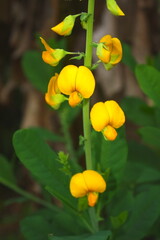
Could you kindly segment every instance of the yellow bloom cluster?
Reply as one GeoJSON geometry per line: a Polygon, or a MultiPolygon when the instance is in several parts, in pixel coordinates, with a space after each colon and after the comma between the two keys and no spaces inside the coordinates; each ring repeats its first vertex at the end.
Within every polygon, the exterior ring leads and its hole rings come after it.
{"type": "MultiPolygon", "coordinates": [[[[63,101],[68,100],[70,106],[74,107],[81,103],[82,99],[87,99],[91,97],[95,89],[95,79],[91,71],[88,67],[84,66],[67,65],[57,75],[57,73],[50,79],[45,97],[46,102],[53,108],[57,109],[63,101]]],[[[116,101],[111,100],[109,101],[96,103],[92,108],[90,112],[90,119],[94,130],[102,133],[106,140],[114,141],[118,135],[116,129],[120,128],[125,123],[125,116],[123,111],[116,101]]],[[[106,183],[102,176],[97,171],[91,170],[86,170],[81,173],[74,174],[70,181],[70,191],[73,197],[79,198],[87,196],[89,206],[94,207],[98,199],[99,193],[103,193],[106,189],[106,183]]],[[[122,47],[119,39],[110,37],[110,35],[106,35],[102,37],[97,45],[97,49],[96,54],[107,70],[110,69],[122,60],[122,47]]],[[[56,66],[59,62],[66,54],[71,54],[61,49],[54,49],[49,46],[43,38],[40,39],[46,50],[42,52],[42,58],[44,61],[52,66],[56,66]]],[[[59,35],[66,36],[70,35],[74,26],[75,20],[78,15],[69,15],[60,23],[51,29],[59,35]]],[[[106,0],[108,9],[115,15],[123,15],[123,13],[114,0],[106,0]]]]}
{"type": "Polygon", "coordinates": [[[98,199],[98,193],[101,193],[105,191],[106,189],[106,183],[102,176],[97,172],[93,170],[85,170],[84,172],[75,174],[71,179],[70,184],[70,189],[71,193],[75,198],[79,198],[87,195],[88,201],[88,205],[92,207],[95,205],[98,199]]]}

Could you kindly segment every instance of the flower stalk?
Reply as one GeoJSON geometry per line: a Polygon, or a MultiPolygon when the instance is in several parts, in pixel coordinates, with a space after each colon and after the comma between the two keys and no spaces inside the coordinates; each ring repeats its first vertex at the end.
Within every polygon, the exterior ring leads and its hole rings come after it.
{"type": "MultiPolygon", "coordinates": [[[[89,118],[90,104],[90,100],[88,99],[84,99],[83,102],[83,127],[85,142],[84,140],[84,144],[86,163],[86,169],[90,170],[94,168],[93,167],[91,152],[91,127],[89,118]]],[[[93,44],[92,46],[93,32],[93,24],[94,16],[95,0],[88,0],[88,17],[89,15],[86,25],[86,47],[85,52],[84,65],[89,68],[91,68],[92,64],[92,52],[93,44]]],[[[89,213],[91,221],[92,226],[95,232],[98,232],[98,224],[97,217],[95,212],[95,208],[91,207],[89,209],[89,213]]]]}

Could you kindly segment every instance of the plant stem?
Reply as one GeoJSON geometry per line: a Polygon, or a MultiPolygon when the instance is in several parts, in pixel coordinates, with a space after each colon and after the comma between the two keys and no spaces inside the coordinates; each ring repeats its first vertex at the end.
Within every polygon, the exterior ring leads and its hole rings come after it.
{"type": "MultiPolygon", "coordinates": [[[[91,129],[89,117],[90,104],[90,100],[88,99],[84,99],[83,102],[83,126],[85,142],[84,143],[85,152],[86,162],[86,168],[89,169],[93,169],[93,166],[91,152],[91,129]]],[[[91,68],[92,64],[92,48],[93,30],[94,10],[95,4],[95,0],[88,0],[88,11],[89,17],[87,22],[86,37],[86,48],[85,52],[84,65],[89,68],[91,68]]],[[[89,213],[93,230],[94,232],[98,232],[98,223],[95,211],[95,208],[91,207],[89,209],[89,213]]]]}
{"type": "MultiPolygon", "coordinates": [[[[84,143],[85,152],[86,162],[86,168],[89,169],[93,169],[93,167],[91,155],[91,132],[90,127],[89,112],[90,100],[88,99],[84,99],[83,102],[83,126],[85,142],[84,143]]],[[[89,0],[88,3],[88,14],[90,14],[90,15],[87,22],[86,37],[86,48],[85,52],[84,65],[89,68],[91,68],[92,62],[92,47],[93,29],[94,10],[95,2],[95,0],[89,0]]]]}

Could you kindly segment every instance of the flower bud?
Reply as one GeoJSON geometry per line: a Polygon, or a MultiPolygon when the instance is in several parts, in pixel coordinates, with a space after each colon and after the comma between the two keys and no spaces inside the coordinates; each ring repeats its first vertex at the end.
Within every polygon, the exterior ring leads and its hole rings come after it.
{"type": "Polygon", "coordinates": [[[67,36],[71,34],[72,32],[73,27],[74,27],[75,20],[77,16],[78,15],[70,15],[68,16],[60,23],[54,27],[51,28],[51,30],[62,36],[67,36]]]}
{"type": "Polygon", "coordinates": [[[125,15],[121,9],[120,9],[115,0],[106,0],[106,4],[108,9],[113,15],[120,16],[124,16],[125,15]]]}
{"type": "Polygon", "coordinates": [[[42,57],[43,61],[52,66],[57,66],[59,62],[67,53],[65,50],[61,49],[54,49],[49,46],[44,39],[40,37],[41,41],[44,46],[46,50],[47,51],[43,51],[42,53],[42,57]]]}

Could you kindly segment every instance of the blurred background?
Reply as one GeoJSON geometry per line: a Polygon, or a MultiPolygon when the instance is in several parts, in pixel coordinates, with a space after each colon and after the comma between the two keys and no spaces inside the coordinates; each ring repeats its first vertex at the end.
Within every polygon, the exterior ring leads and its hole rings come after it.
{"type": "MultiPolygon", "coordinates": [[[[77,19],[72,35],[63,39],[51,31],[51,28],[62,20],[65,16],[87,11],[87,0],[0,0],[0,27],[1,31],[0,38],[0,153],[11,161],[20,186],[30,192],[40,196],[39,187],[34,183],[28,174],[27,170],[20,164],[15,155],[12,144],[12,138],[13,134],[17,129],[31,127],[42,127],[50,130],[58,134],[60,133],[60,125],[57,113],[48,107],[44,100],[44,94],[47,89],[49,79],[41,75],[39,80],[40,70],[37,64],[37,57],[41,56],[42,46],[39,40],[40,35],[46,40],[51,42],[53,38],[58,46],[59,42],[66,50],[83,52],[85,47],[85,30],[82,29],[77,19]],[[37,82],[33,85],[32,78],[35,74],[35,68],[37,72],[37,82]],[[26,66],[29,60],[30,74],[26,71],[26,66]],[[41,85],[45,86],[42,91],[41,85]]],[[[116,17],[111,15],[107,10],[105,4],[105,0],[97,0],[95,11],[94,40],[96,43],[104,35],[109,34],[120,39],[124,45],[125,49],[131,51],[133,56],[132,61],[139,63],[150,63],[153,59],[160,51],[160,0],[119,0],[118,4],[125,13],[125,17],[116,17]]],[[[108,72],[101,65],[96,69],[94,73],[96,77],[97,87],[92,99],[92,104],[97,101],[103,101],[109,99],[120,101],[127,96],[139,97],[147,101],[140,89],[137,83],[134,75],[130,68],[125,64],[125,57],[120,64],[108,72]]],[[[31,212],[38,207],[37,205],[19,200],[15,204],[14,200],[19,195],[0,184],[0,239],[5,240],[19,240],[24,239],[19,230],[19,223],[26,213],[31,212]]],[[[78,144],[77,135],[82,134],[81,115],[78,115],[70,129],[73,139],[75,139],[75,145],[78,144]]],[[[128,121],[126,125],[128,139],[137,138],[135,134],[136,126],[128,121]]],[[[84,63],[72,59],[69,63],[79,65],[84,63]]],[[[55,144],[54,148],[58,150],[65,146],[55,144]]],[[[98,61],[94,52],[93,62],[98,61]]],[[[62,68],[65,64],[66,58],[61,64],[62,68]]]]}

